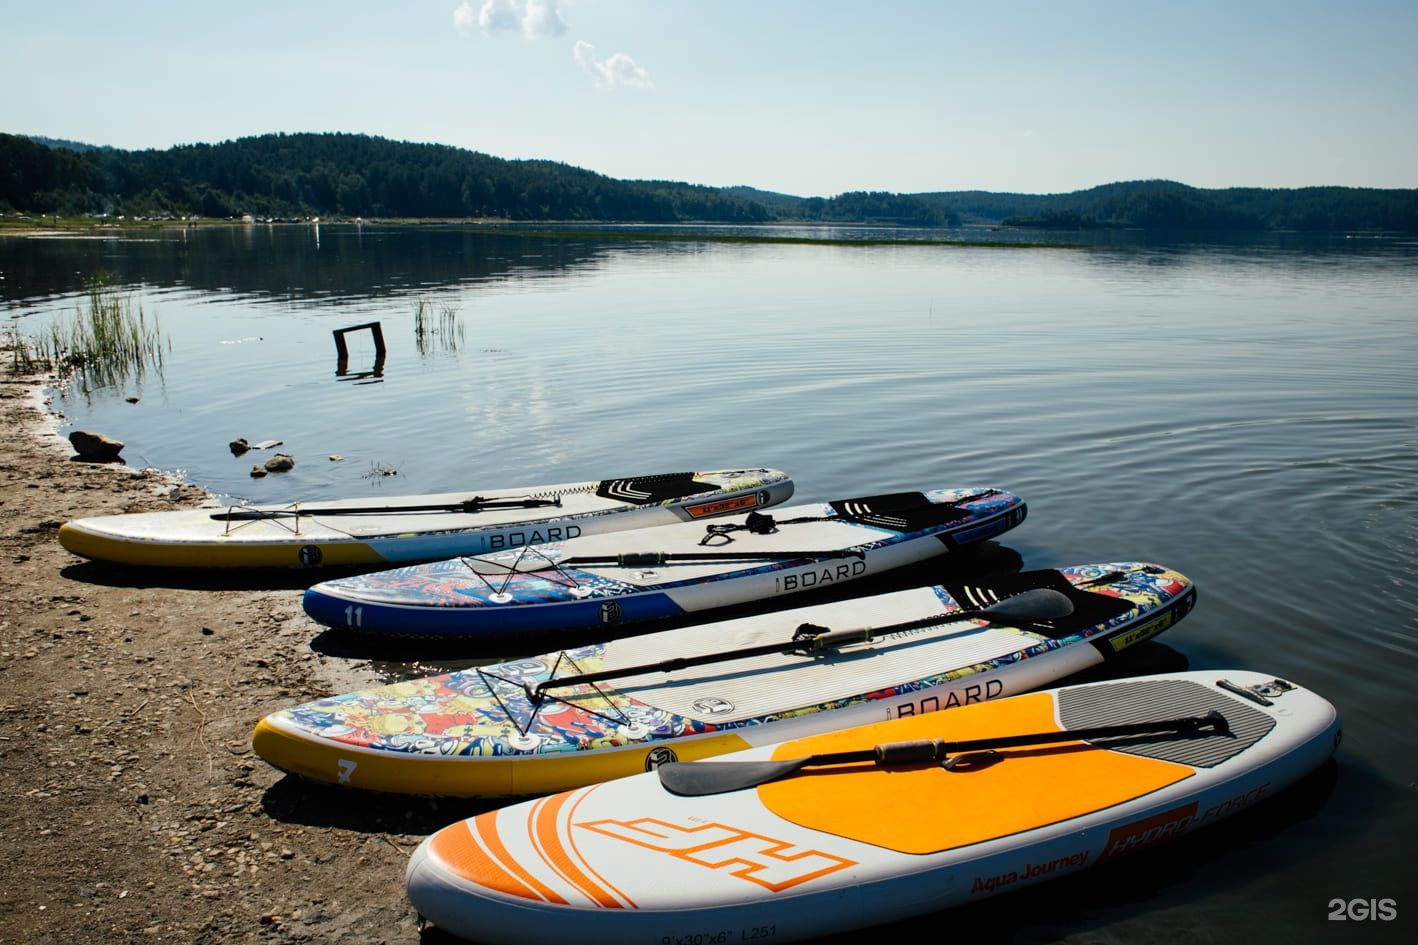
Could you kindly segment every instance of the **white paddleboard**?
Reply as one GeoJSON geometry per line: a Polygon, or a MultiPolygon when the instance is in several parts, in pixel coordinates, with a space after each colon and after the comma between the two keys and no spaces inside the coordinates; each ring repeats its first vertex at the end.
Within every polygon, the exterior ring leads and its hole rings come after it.
{"type": "Polygon", "coordinates": [[[1168,629],[1194,606],[1195,588],[1181,573],[1145,562],[1117,562],[1017,573],[924,587],[618,639],[325,698],[270,714],[255,727],[255,752],[278,768],[307,778],[354,788],[412,794],[475,796],[547,793],[644,771],[667,761],[700,758],[833,729],[975,703],[1051,684],[1168,629]]]}
{"type": "Polygon", "coordinates": [[[306,613],[321,624],[365,634],[428,639],[489,638],[569,630],[617,627],[836,586],[935,557],[999,535],[1025,520],[1026,506],[1020,497],[992,487],[897,493],[787,507],[768,515],[757,512],[711,524],[685,523],[610,535],[592,536],[333,579],[313,585],[302,598],[306,613]]]}
{"type": "Polygon", "coordinates": [[[717,517],[782,503],[793,494],[793,481],[777,469],[747,469],[633,476],[614,479],[452,493],[301,502],[273,505],[209,506],[183,510],[90,517],[70,521],[61,527],[58,540],[70,552],[92,559],[130,565],[187,568],[254,568],[374,565],[433,560],[457,555],[493,553],[532,544],[717,517]]]}
{"type": "Polygon", "coordinates": [[[1207,671],[1071,686],[802,739],[698,762],[684,763],[484,813],[438,831],[419,845],[407,869],[407,893],[417,912],[442,929],[484,943],[576,942],[580,945],[654,945],[682,941],[732,943],[803,940],[935,911],[1094,866],[1209,825],[1266,799],[1322,764],[1338,745],[1339,719],[1333,706],[1313,692],[1269,675],[1246,671],[1207,671]],[[817,762],[826,753],[895,754],[901,742],[934,739],[977,743],[943,751],[954,763],[817,762]],[[1068,732],[1186,719],[1193,733],[1078,740],[1068,732]],[[693,778],[713,793],[687,796],[666,789],[670,769],[692,769],[693,778]],[[765,775],[762,762],[774,761],[809,764],[790,774],[765,775]],[[1017,735],[1040,735],[1050,742],[986,750],[1017,735]]]}

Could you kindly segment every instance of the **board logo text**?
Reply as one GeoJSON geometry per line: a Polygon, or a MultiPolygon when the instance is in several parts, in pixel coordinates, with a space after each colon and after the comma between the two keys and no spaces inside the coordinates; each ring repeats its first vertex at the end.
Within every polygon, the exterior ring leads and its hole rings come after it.
{"type": "Polygon", "coordinates": [[[856,865],[854,861],[820,851],[802,848],[773,838],[717,823],[683,826],[651,818],[629,821],[605,820],[583,823],[578,826],[648,849],[660,851],[681,860],[715,870],[724,870],[732,875],[776,892],[792,888],[810,880],[856,865]]]}

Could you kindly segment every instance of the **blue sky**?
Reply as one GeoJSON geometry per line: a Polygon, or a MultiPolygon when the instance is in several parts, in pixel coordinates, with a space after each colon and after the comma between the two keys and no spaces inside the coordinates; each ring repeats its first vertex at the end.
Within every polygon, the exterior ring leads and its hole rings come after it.
{"type": "Polygon", "coordinates": [[[1418,0],[1193,0],[1187,3],[1110,0],[855,0],[244,0],[240,3],[70,1],[11,4],[0,13],[0,130],[144,150],[274,132],[336,131],[453,145],[502,157],[552,159],[620,178],[676,180],[826,196],[851,190],[1065,192],[1121,180],[1165,178],[1200,187],[1325,185],[1418,188],[1418,0]]]}

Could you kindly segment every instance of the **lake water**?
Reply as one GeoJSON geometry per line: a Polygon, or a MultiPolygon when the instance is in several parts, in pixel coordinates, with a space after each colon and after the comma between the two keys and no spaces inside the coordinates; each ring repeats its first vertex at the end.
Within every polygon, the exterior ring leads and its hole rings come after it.
{"type": "Polygon", "coordinates": [[[1180,569],[1198,584],[1200,605],[1182,624],[1114,669],[1257,668],[1317,689],[1339,707],[1346,725],[1338,760],[1289,793],[1208,833],[1122,862],[973,907],[882,930],[918,941],[1111,942],[1412,941],[1418,913],[1418,696],[1418,241],[1266,236],[1245,241],[991,232],[811,231],[857,243],[728,242],[729,231],[622,229],[611,234],[523,233],[505,227],[205,227],[119,236],[0,237],[0,300],[9,325],[30,336],[81,306],[83,279],[102,272],[162,330],[164,366],[108,387],[72,383],[53,397],[67,424],[121,438],[128,462],[176,470],[215,492],[256,501],[460,490],[651,472],[766,465],[792,473],[800,502],[919,488],[998,485],[1029,501],[1029,519],[1000,543],[1025,568],[1121,559],[1149,559],[1180,569]],[[232,457],[229,440],[281,440],[296,469],[256,480],[248,472],[265,454],[232,457]],[[1390,898],[1398,911],[1391,921],[1330,918],[1336,900],[1390,898]],[[369,332],[351,333],[349,362],[339,371],[332,331],[377,320],[389,350],[377,367],[369,332]],[[421,302],[438,332],[418,336],[414,312],[421,302]]]}

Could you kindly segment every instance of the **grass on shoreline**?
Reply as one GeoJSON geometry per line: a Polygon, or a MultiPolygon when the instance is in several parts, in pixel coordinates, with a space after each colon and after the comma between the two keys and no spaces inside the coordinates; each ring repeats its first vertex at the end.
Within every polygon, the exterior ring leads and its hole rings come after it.
{"type": "Polygon", "coordinates": [[[87,386],[116,386],[131,377],[141,379],[150,367],[161,376],[164,358],[164,341],[155,319],[150,323],[142,308],[119,294],[102,279],[90,281],[86,306],[81,305],[69,321],[53,323],[36,341],[24,340],[12,326],[9,342],[13,352],[13,367],[16,373],[55,373],[61,380],[79,376],[87,386]]]}

